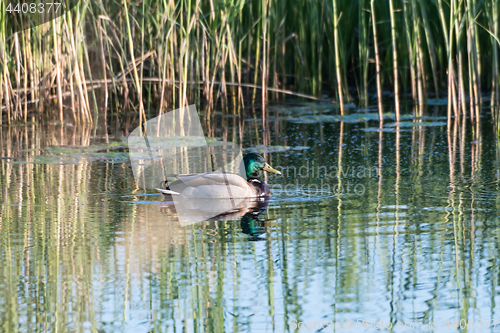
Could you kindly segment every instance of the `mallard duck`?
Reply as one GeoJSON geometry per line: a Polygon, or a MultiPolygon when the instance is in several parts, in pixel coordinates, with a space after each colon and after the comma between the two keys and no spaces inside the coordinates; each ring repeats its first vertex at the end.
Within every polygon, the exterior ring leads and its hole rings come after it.
{"type": "Polygon", "coordinates": [[[282,174],[270,166],[260,154],[254,153],[249,153],[243,157],[243,161],[246,173],[246,179],[237,174],[212,172],[199,174],[176,175],[177,180],[172,183],[165,189],[156,188],[167,197],[176,196],[193,199],[223,199],[246,198],[258,198],[269,197],[270,193],[269,188],[265,182],[258,178],[260,169],[261,170],[277,174],[282,174]]]}

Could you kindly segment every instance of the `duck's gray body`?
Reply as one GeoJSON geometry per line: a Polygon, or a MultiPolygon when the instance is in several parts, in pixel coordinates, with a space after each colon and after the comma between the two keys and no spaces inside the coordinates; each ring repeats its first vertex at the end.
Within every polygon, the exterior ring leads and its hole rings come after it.
{"type": "Polygon", "coordinates": [[[177,175],[178,180],[169,185],[169,189],[163,189],[157,188],[157,190],[165,195],[178,195],[187,198],[210,199],[250,198],[259,196],[258,190],[252,186],[242,177],[236,174],[228,173],[206,173],[203,174],[177,175]]]}

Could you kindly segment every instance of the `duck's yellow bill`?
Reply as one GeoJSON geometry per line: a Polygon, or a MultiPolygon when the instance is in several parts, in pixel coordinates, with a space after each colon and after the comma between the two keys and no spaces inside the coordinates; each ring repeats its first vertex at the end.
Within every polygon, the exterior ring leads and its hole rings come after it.
{"type": "Polygon", "coordinates": [[[267,162],[264,167],[262,169],[265,171],[273,173],[280,175],[281,175],[281,172],[273,168],[272,168],[267,162]]]}

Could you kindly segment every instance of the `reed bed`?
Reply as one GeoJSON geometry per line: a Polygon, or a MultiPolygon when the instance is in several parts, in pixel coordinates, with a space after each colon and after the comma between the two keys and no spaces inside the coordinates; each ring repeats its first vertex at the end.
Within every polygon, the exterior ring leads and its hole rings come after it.
{"type": "Polygon", "coordinates": [[[448,118],[466,116],[473,122],[481,116],[481,108],[488,100],[492,108],[500,106],[499,79],[499,0],[367,1],[324,0],[278,1],[274,0],[230,1],[171,0],[157,1],[118,1],[82,0],[70,11],[51,22],[15,33],[9,23],[12,18],[3,1],[0,5],[0,101],[2,109],[0,120],[9,123],[31,121],[42,115],[63,121],[67,116],[80,123],[96,123],[107,119],[109,115],[132,111],[138,115],[140,122],[165,110],[192,103],[205,104],[210,113],[216,103],[243,106],[247,104],[278,102],[289,94],[306,98],[335,100],[343,113],[345,104],[356,101],[363,106],[376,97],[381,114],[383,91],[389,91],[399,118],[400,99],[408,93],[421,114],[429,98],[448,96],[448,118]]]}

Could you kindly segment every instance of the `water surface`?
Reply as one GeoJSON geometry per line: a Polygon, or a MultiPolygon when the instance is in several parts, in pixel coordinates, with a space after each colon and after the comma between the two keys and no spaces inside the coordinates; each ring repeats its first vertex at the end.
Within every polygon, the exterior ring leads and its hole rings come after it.
{"type": "Polygon", "coordinates": [[[399,128],[392,126],[389,114],[383,132],[365,111],[351,110],[352,117],[340,118],[331,106],[309,104],[273,107],[265,124],[250,112],[241,118],[218,114],[206,133],[264,153],[269,163],[283,172],[282,176],[268,175],[273,197],[261,213],[228,221],[208,221],[181,227],[160,195],[136,187],[123,139],[127,131],[111,131],[111,137],[95,136],[92,130],[52,124],[0,128],[0,169],[2,208],[0,214],[0,330],[4,332],[301,332],[331,331],[370,332],[384,325],[382,330],[412,332],[437,331],[489,332],[500,329],[499,285],[500,144],[486,120],[477,137],[470,127],[457,127],[448,134],[441,118],[425,118],[419,126],[411,116],[399,128]]]}

